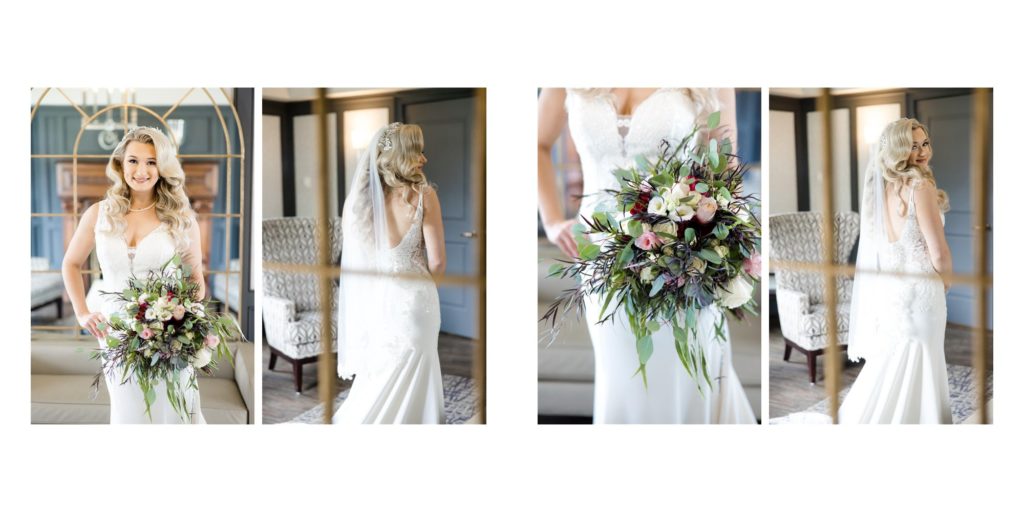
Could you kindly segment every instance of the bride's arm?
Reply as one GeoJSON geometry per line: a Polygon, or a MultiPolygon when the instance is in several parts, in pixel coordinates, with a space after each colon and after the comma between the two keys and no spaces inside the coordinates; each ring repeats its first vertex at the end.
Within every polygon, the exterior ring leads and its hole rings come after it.
{"type": "Polygon", "coordinates": [[[565,218],[555,178],[552,157],[552,147],[560,135],[566,123],[565,107],[566,93],[564,89],[545,88],[540,92],[538,116],[538,198],[539,212],[548,239],[557,246],[566,256],[577,257],[578,253],[571,229],[576,220],[565,218]]]}
{"type": "MultiPolygon", "coordinates": [[[[936,186],[928,182],[923,182],[913,191],[918,221],[927,245],[931,262],[936,272],[945,276],[952,272],[952,259],[950,250],[944,234],[944,227],[941,220],[936,186]]],[[[948,280],[945,285],[948,291],[949,285],[948,280]]]]}
{"type": "Polygon", "coordinates": [[[441,210],[436,191],[431,187],[427,187],[423,194],[424,206],[423,233],[429,271],[435,278],[443,275],[446,267],[446,258],[441,210]]]}
{"type": "Polygon", "coordinates": [[[102,336],[97,324],[105,320],[100,312],[90,312],[86,301],[84,279],[81,271],[89,255],[93,251],[95,244],[95,224],[98,214],[99,203],[89,207],[84,213],[69,244],[62,263],[62,275],[66,290],[73,307],[78,323],[96,337],[102,336]]]}
{"type": "Polygon", "coordinates": [[[196,283],[199,287],[195,298],[200,299],[205,298],[206,293],[202,255],[202,245],[201,232],[197,220],[193,215],[191,225],[188,231],[189,245],[182,257],[182,261],[191,267],[191,280],[196,283]]]}

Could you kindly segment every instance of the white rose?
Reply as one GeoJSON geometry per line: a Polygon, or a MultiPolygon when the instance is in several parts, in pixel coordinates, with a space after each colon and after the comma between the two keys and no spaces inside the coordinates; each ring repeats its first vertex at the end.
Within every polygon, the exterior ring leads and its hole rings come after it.
{"type": "Polygon", "coordinates": [[[674,202],[678,204],[683,202],[687,200],[691,192],[688,185],[681,183],[676,183],[671,189],[668,194],[668,197],[674,202]]]}
{"type": "Polygon", "coordinates": [[[145,316],[146,320],[153,320],[157,319],[157,313],[156,308],[150,308],[147,309],[144,316],[145,316]]]}
{"type": "Polygon", "coordinates": [[[687,221],[694,217],[695,211],[692,207],[685,203],[681,203],[672,211],[670,211],[668,215],[670,219],[676,222],[687,221]]]}
{"type": "Polygon", "coordinates": [[[655,279],[654,268],[652,267],[646,267],[641,270],[640,278],[642,282],[647,283],[651,282],[655,279]]]}
{"type": "Polygon", "coordinates": [[[675,236],[677,232],[677,228],[675,222],[665,222],[663,221],[653,226],[652,230],[657,234],[661,235],[666,234],[673,236],[675,236]]]}
{"type": "Polygon", "coordinates": [[[194,359],[192,365],[196,368],[203,368],[211,362],[212,358],[212,352],[208,348],[204,347],[197,351],[194,359]]]}
{"type": "Polygon", "coordinates": [[[648,208],[648,213],[652,214],[663,215],[667,215],[667,205],[665,200],[661,196],[656,196],[649,201],[648,208]]]}
{"type": "Polygon", "coordinates": [[[718,292],[720,305],[730,309],[740,307],[750,301],[753,290],[753,285],[741,276],[737,276],[727,283],[726,287],[718,292]]]}

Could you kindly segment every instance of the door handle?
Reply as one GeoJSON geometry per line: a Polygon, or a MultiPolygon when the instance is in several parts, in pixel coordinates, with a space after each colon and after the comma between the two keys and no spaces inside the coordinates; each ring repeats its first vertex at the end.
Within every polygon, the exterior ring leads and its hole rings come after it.
{"type": "Polygon", "coordinates": [[[477,238],[479,234],[475,231],[465,231],[467,232],[462,232],[461,235],[464,238],[477,238]]]}

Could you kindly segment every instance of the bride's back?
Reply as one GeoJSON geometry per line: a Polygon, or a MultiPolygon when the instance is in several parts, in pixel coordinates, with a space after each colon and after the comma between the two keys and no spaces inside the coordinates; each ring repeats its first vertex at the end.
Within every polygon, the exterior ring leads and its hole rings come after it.
{"type": "Polygon", "coordinates": [[[385,192],[385,211],[387,219],[389,246],[393,248],[399,244],[413,226],[417,207],[418,193],[411,187],[402,187],[398,188],[388,188],[385,192]]]}
{"type": "Polygon", "coordinates": [[[894,243],[899,240],[906,224],[908,217],[911,213],[909,206],[912,199],[913,190],[910,186],[896,187],[888,183],[884,190],[885,206],[885,210],[883,218],[885,220],[887,236],[890,243],[894,243]]]}

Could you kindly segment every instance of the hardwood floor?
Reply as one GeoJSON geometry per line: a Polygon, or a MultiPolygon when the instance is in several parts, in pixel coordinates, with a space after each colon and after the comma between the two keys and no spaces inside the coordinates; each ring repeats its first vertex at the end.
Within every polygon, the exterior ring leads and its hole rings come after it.
{"type": "MultiPolygon", "coordinates": [[[[810,384],[804,356],[794,350],[789,362],[783,361],[784,343],[780,328],[773,322],[769,334],[769,417],[774,418],[801,411],[826,398],[826,387],[823,380],[824,372],[824,358],[819,356],[818,369],[818,382],[814,385],[810,384]]],[[[945,352],[947,364],[972,366],[971,332],[968,328],[950,324],[946,329],[945,352]]],[[[848,363],[842,372],[841,389],[851,385],[862,368],[862,364],[848,363]]],[[[988,368],[992,368],[992,334],[990,330],[987,337],[989,357],[988,368]]]]}
{"type": "MultiPolygon", "coordinates": [[[[308,364],[303,366],[303,378],[304,388],[301,394],[295,394],[290,364],[279,359],[275,369],[271,371],[267,369],[270,353],[268,346],[264,342],[263,347],[262,380],[263,385],[262,420],[264,424],[287,422],[296,416],[316,406],[319,402],[318,373],[318,363],[308,364]]],[[[448,334],[441,332],[438,342],[438,348],[442,373],[468,377],[472,377],[475,340],[448,334]]],[[[350,387],[352,382],[340,379],[333,371],[339,392],[350,387]]]]}

